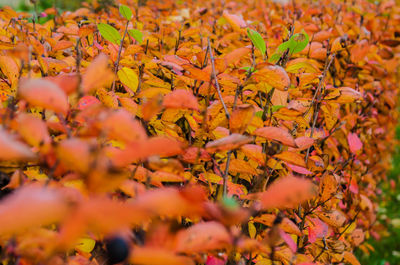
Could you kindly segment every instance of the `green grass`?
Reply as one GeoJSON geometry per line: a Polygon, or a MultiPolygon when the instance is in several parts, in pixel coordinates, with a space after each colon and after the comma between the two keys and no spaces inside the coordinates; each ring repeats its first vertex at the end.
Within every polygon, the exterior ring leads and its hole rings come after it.
{"type": "MultiPolygon", "coordinates": [[[[378,218],[378,222],[387,227],[388,235],[377,241],[372,238],[370,238],[367,242],[375,248],[375,252],[370,253],[370,255],[364,254],[361,250],[357,250],[356,254],[361,264],[379,265],[383,265],[388,262],[391,265],[395,265],[400,264],[400,184],[399,180],[400,172],[400,148],[398,145],[392,159],[392,169],[388,176],[388,181],[379,186],[382,190],[381,202],[379,207],[378,218]],[[390,180],[394,180],[396,184],[396,188],[393,190],[390,186],[390,180]]],[[[400,141],[400,125],[396,131],[396,138],[400,141]]]]}

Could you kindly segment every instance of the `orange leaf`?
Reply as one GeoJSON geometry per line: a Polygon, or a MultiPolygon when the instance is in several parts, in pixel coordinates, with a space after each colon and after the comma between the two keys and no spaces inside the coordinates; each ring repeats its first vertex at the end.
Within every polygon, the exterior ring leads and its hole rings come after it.
{"type": "Polygon", "coordinates": [[[247,144],[240,147],[241,151],[248,157],[256,161],[260,164],[263,165],[265,164],[266,156],[262,151],[262,147],[258,145],[252,144],[247,144]]]}
{"type": "Polygon", "coordinates": [[[147,135],[143,127],[138,120],[135,120],[131,114],[123,109],[121,109],[110,113],[100,125],[99,129],[103,129],[111,139],[116,139],[128,143],[134,141],[142,141],[147,140],[147,135]]]}
{"type": "Polygon", "coordinates": [[[225,18],[235,31],[240,31],[241,28],[245,28],[247,25],[243,18],[237,15],[231,14],[226,10],[224,10],[223,13],[223,17],[225,18]]]}
{"type": "Polygon", "coordinates": [[[288,176],[277,180],[270,185],[265,192],[258,193],[254,194],[250,194],[246,197],[254,198],[255,197],[261,201],[261,205],[263,209],[280,208],[294,208],[300,204],[314,197],[318,192],[317,187],[309,180],[304,179],[291,176],[288,176]]]}
{"type": "Polygon", "coordinates": [[[343,254],[343,258],[352,265],[361,265],[360,263],[354,254],[350,252],[346,251],[343,254]]]}
{"type": "Polygon", "coordinates": [[[55,190],[49,188],[45,188],[35,185],[28,185],[18,189],[11,195],[1,201],[0,208],[0,235],[12,234],[17,233],[22,233],[26,229],[43,225],[49,225],[53,223],[58,222],[63,219],[67,212],[67,205],[62,196],[55,190]]]}
{"type": "Polygon", "coordinates": [[[240,106],[239,106],[233,111],[229,121],[229,125],[232,132],[237,133],[243,133],[252,120],[254,116],[255,111],[253,106],[251,105],[242,105],[240,106]]]}
{"type": "Polygon", "coordinates": [[[364,57],[368,54],[369,50],[370,47],[367,39],[364,39],[354,45],[351,49],[350,52],[350,57],[352,61],[357,63],[358,62],[364,59],[364,57]]]}
{"type": "Polygon", "coordinates": [[[324,212],[319,212],[315,213],[320,217],[320,219],[329,225],[333,226],[338,228],[343,226],[347,219],[346,217],[341,211],[337,210],[333,210],[324,212]]]}
{"type": "Polygon", "coordinates": [[[242,145],[246,144],[254,140],[250,137],[235,133],[230,135],[214,141],[210,142],[206,144],[206,148],[207,152],[211,153],[221,151],[236,149],[242,145]]]}
{"type": "Polygon", "coordinates": [[[185,230],[179,232],[177,236],[176,251],[186,253],[196,253],[205,251],[221,249],[227,247],[231,244],[231,238],[228,232],[225,227],[221,224],[212,220],[211,222],[205,222],[196,224],[185,230]]]}
{"type": "Polygon", "coordinates": [[[77,90],[79,83],[79,78],[77,74],[59,74],[61,75],[53,76],[49,76],[43,79],[51,81],[56,84],[68,95],[73,93],[77,90]]]}
{"type": "Polygon", "coordinates": [[[16,118],[18,125],[17,129],[18,133],[22,136],[27,143],[35,147],[43,147],[42,151],[47,151],[51,143],[51,139],[47,127],[46,123],[41,119],[29,114],[21,113],[16,118]]]}
{"type": "Polygon", "coordinates": [[[307,168],[307,166],[305,163],[303,155],[294,152],[286,151],[281,152],[281,153],[274,155],[274,157],[282,160],[291,164],[299,166],[305,168],[307,168]]]}
{"type": "Polygon", "coordinates": [[[301,150],[304,150],[310,147],[314,144],[315,140],[312,138],[303,136],[295,139],[295,143],[297,148],[301,150]]]}
{"type": "Polygon", "coordinates": [[[273,87],[274,87],[279,90],[287,90],[290,84],[290,79],[286,71],[281,66],[275,65],[269,65],[265,67],[254,73],[254,76],[259,80],[268,84],[273,87]]]}
{"type": "Polygon", "coordinates": [[[9,160],[27,161],[31,161],[36,159],[36,155],[32,152],[30,148],[24,144],[16,140],[14,136],[9,134],[3,129],[0,129],[0,160],[6,161],[9,160]]]}
{"type": "Polygon", "coordinates": [[[105,54],[101,53],[101,54],[97,56],[86,70],[86,71],[82,78],[82,86],[84,93],[91,93],[95,89],[110,85],[114,78],[114,74],[108,67],[108,58],[105,54]]]}
{"type": "Polygon", "coordinates": [[[65,93],[62,89],[52,82],[47,80],[41,79],[30,79],[22,82],[18,90],[19,96],[34,106],[40,107],[64,114],[65,115],[67,114],[69,107],[67,95],[65,93]]]}
{"type": "Polygon", "coordinates": [[[70,138],[64,140],[60,142],[56,149],[57,156],[61,162],[66,167],[71,170],[75,170],[79,172],[84,173],[88,172],[90,168],[90,147],[88,143],[83,140],[76,138],[70,138]]]}
{"type": "Polygon", "coordinates": [[[125,166],[135,161],[142,160],[146,159],[151,156],[156,155],[163,157],[178,155],[183,152],[182,146],[183,147],[182,143],[170,138],[160,136],[151,138],[145,141],[135,141],[128,144],[124,150],[112,150],[110,153],[111,158],[115,166],[125,166]]]}
{"type": "MultiPolygon", "coordinates": [[[[302,234],[300,230],[296,224],[288,218],[286,216],[279,225],[279,227],[288,233],[297,235],[298,236],[302,236],[302,234]]],[[[276,217],[276,215],[272,214],[261,214],[263,215],[254,218],[253,221],[259,223],[261,223],[268,226],[272,226],[276,217]]]]}
{"type": "Polygon", "coordinates": [[[269,140],[273,140],[278,141],[283,144],[292,147],[296,147],[296,144],[294,139],[292,135],[286,130],[279,127],[265,127],[257,129],[252,133],[255,135],[265,138],[269,140]]]}
{"type": "Polygon", "coordinates": [[[164,96],[163,102],[163,106],[167,108],[184,108],[197,110],[199,109],[199,105],[197,101],[197,98],[189,91],[181,89],[177,89],[179,90],[175,90],[168,94],[164,96]]]}
{"type": "Polygon", "coordinates": [[[158,216],[162,216],[175,217],[185,215],[197,215],[202,212],[202,203],[204,199],[204,193],[198,190],[193,191],[190,187],[180,191],[176,189],[172,188],[166,188],[147,191],[146,193],[142,194],[133,202],[134,206],[143,209],[147,210],[154,215],[158,216]],[[189,197],[184,195],[188,195],[184,190],[191,192],[189,197]],[[190,198],[191,196],[195,198],[190,198]]]}
{"type": "Polygon", "coordinates": [[[187,257],[178,255],[171,251],[170,250],[152,247],[135,247],[131,255],[130,262],[134,264],[141,265],[195,265],[194,261],[187,257]]]}

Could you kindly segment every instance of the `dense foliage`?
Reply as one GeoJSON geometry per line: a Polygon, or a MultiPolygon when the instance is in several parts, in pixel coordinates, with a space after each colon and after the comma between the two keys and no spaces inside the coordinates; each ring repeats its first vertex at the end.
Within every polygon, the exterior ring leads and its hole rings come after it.
{"type": "Polygon", "coordinates": [[[94,1],[75,11],[60,13],[53,7],[37,14],[19,13],[7,7],[0,9],[0,101],[0,165],[1,177],[0,226],[1,262],[10,264],[114,264],[123,262],[146,265],[215,264],[359,264],[353,250],[371,252],[374,248],[365,240],[371,237],[378,238],[386,233],[386,227],[377,221],[378,202],[382,197],[378,185],[387,179],[397,120],[400,44],[400,7],[393,1],[290,1],[136,1],[122,0],[117,5],[107,1],[94,1]]]}

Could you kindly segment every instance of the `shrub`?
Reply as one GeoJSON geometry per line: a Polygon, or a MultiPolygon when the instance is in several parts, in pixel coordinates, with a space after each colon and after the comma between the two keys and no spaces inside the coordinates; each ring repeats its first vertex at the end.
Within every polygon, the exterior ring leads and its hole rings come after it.
{"type": "Polygon", "coordinates": [[[33,24],[30,14],[16,12],[6,7],[0,11],[1,37],[1,97],[0,160],[3,199],[0,204],[1,261],[28,264],[120,263],[124,261],[135,264],[329,264],[342,263],[359,264],[353,252],[357,247],[366,252],[372,247],[364,240],[385,234],[386,228],[376,222],[379,193],[378,185],[385,180],[394,146],[399,76],[399,7],[392,1],[373,2],[365,1],[313,1],[272,2],[239,0],[226,3],[222,1],[127,1],[103,9],[96,0],[75,11],[60,14],[53,8],[46,9],[40,16],[55,16],[42,24],[33,24]]]}

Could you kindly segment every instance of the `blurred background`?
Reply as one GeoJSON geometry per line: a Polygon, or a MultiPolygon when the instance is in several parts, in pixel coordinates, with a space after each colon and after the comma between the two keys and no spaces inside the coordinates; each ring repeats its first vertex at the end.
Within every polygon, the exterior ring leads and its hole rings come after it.
{"type": "Polygon", "coordinates": [[[26,0],[0,0],[0,7],[3,6],[10,6],[17,10],[26,11],[28,11],[33,8],[33,6],[32,2],[37,2],[38,6],[39,7],[43,9],[51,7],[55,5],[56,6],[61,9],[66,10],[72,10],[78,8],[83,0],[32,0],[34,1],[26,0]]]}

